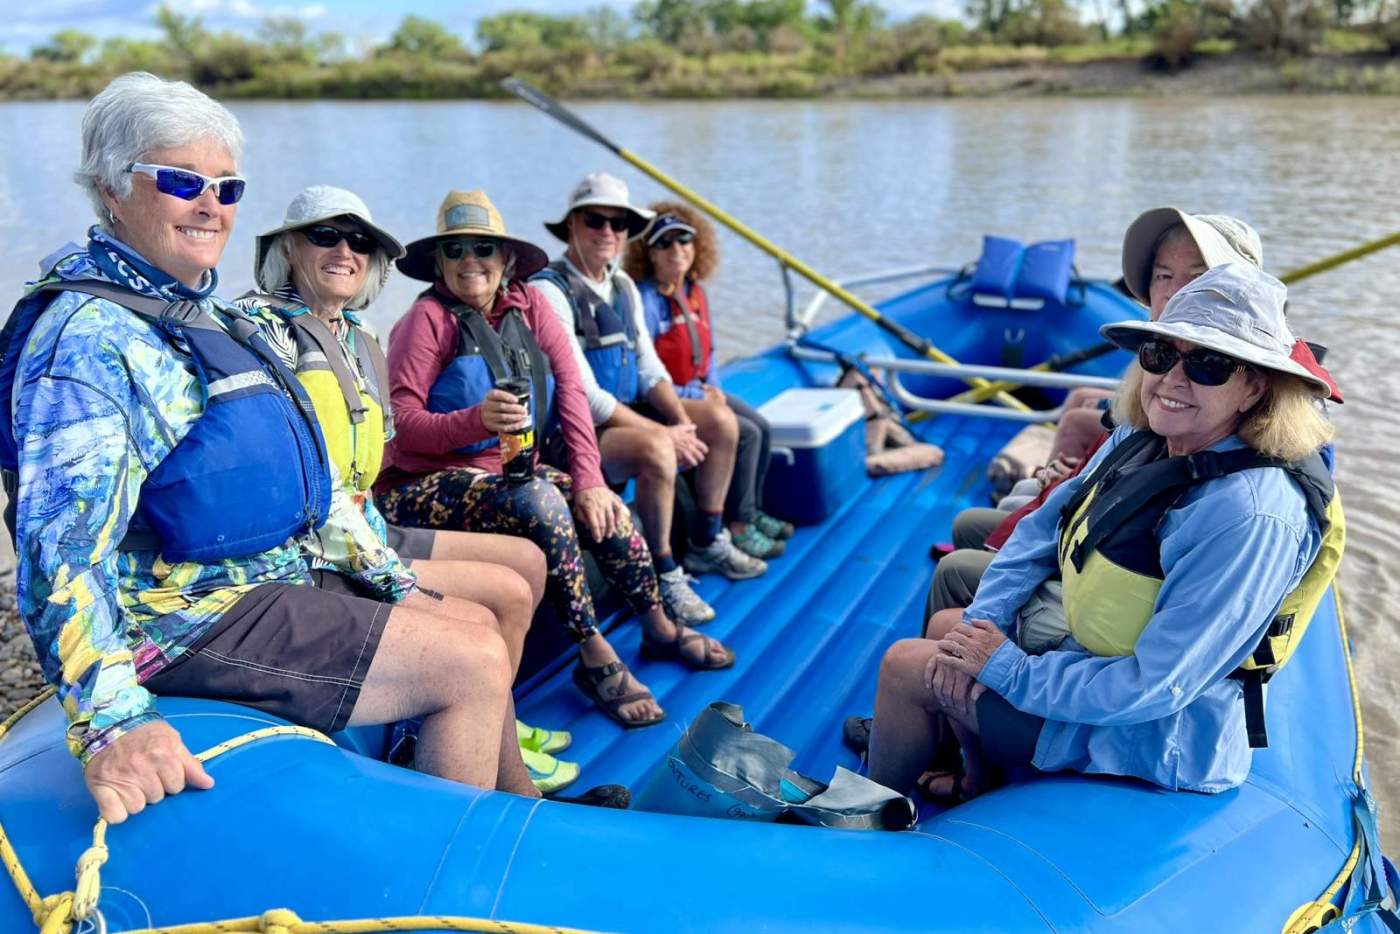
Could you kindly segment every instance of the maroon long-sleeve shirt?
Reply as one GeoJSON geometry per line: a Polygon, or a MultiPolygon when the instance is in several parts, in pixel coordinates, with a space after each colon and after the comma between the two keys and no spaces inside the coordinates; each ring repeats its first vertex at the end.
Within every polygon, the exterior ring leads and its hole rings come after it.
{"type": "MultiPolygon", "coordinates": [[[[459,453],[460,448],[494,436],[483,426],[479,405],[444,414],[428,411],[427,402],[432,386],[457,355],[459,336],[457,321],[438,296],[432,292],[419,296],[407,314],[391,329],[388,360],[396,435],[386,448],[385,464],[375,488],[382,493],[418,476],[456,467],[473,467],[499,473],[503,466],[498,445],[474,454],[459,453]]],[[[486,318],[494,328],[510,308],[518,308],[553,370],[557,416],[569,453],[570,470],[576,491],[604,485],[596,434],[569,338],[545,299],[526,283],[512,282],[486,318]]]]}

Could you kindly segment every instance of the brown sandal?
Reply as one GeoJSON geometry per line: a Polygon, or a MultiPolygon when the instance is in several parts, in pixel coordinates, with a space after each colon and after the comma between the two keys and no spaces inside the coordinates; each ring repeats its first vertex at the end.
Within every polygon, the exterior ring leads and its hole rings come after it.
{"type": "MultiPolygon", "coordinates": [[[[618,696],[604,697],[601,687],[602,683],[620,672],[630,676],[625,664],[619,660],[597,667],[588,667],[580,660],[572,672],[572,679],[577,688],[615,721],[626,729],[636,729],[650,726],[662,722],[666,716],[664,712],[652,719],[634,720],[625,717],[619,712],[623,706],[642,700],[655,700],[654,695],[648,690],[632,691],[618,696]]],[[[628,684],[625,676],[618,684],[628,684]]]]}
{"type": "Polygon", "coordinates": [[[678,661],[696,670],[719,670],[729,668],[734,664],[736,657],[732,651],[715,640],[693,631],[687,631],[686,627],[676,622],[677,635],[673,640],[663,641],[653,639],[644,629],[641,643],[640,654],[646,659],[678,661]],[[698,661],[685,653],[682,649],[698,640],[702,641],[704,650],[703,660],[698,661]],[[710,659],[716,647],[723,652],[719,663],[712,663],[710,659]]]}

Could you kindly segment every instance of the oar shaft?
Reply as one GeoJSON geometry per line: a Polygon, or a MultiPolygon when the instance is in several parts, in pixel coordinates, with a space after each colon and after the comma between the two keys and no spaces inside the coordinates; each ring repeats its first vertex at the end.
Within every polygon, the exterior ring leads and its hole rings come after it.
{"type": "Polygon", "coordinates": [[[1286,284],[1292,284],[1317,274],[1330,270],[1346,263],[1394,245],[1400,245],[1400,231],[1361,245],[1283,274],[1279,279],[1286,284]]]}
{"type": "MultiPolygon", "coordinates": [[[[721,208],[624,148],[618,148],[617,154],[634,167],[679,195],[791,269],[896,336],[927,357],[941,363],[952,364],[958,363],[926,339],[887,319],[867,303],[849,291],[821,274],[801,260],[776,245],[721,208]]],[[[1028,412],[1028,406],[1002,390],[992,389],[989,381],[979,378],[967,378],[966,382],[977,387],[985,387],[990,390],[983,398],[994,398],[1006,406],[1028,412]]]]}

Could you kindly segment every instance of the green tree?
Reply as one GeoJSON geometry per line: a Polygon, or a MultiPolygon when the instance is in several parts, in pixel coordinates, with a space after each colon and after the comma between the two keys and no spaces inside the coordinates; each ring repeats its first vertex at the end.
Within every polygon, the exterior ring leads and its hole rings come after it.
{"type": "Polygon", "coordinates": [[[1091,33],[1079,17],[1078,11],[1069,0],[1020,0],[1004,28],[1003,36],[1013,44],[1024,45],[1055,46],[1087,42],[1091,33]]]}
{"type": "Polygon", "coordinates": [[[832,37],[834,55],[839,60],[845,59],[852,45],[864,42],[882,23],[885,13],[879,6],[866,0],[825,0],[830,14],[817,18],[817,26],[832,37]]]}
{"type": "Polygon", "coordinates": [[[706,32],[709,22],[704,0],[642,0],[634,9],[633,17],[646,34],[669,44],[677,44],[685,35],[706,32]]]}
{"type": "Polygon", "coordinates": [[[66,29],[56,33],[45,43],[32,49],[30,54],[33,59],[53,62],[74,64],[84,62],[96,48],[98,43],[94,37],[74,29],[66,29]]]}
{"type": "Polygon", "coordinates": [[[1000,38],[1015,9],[1014,0],[968,0],[965,10],[966,14],[979,31],[993,38],[1000,38]]]}
{"type": "Polygon", "coordinates": [[[581,19],[589,37],[597,47],[606,50],[617,50],[624,46],[631,37],[631,29],[628,19],[612,7],[600,6],[587,10],[581,19]]]}
{"type": "Polygon", "coordinates": [[[258,28],[258,39],[266,48],[271,58],[279,63],[312,65],[318,62],[318,48],[304,20],[294,16],[275,16],[264,19],[258,28]]]}
{"type": "Polygon", "coordinates": [[[163,4],[156,10],[156,23],[164,34],[164,43],[170,50],[188,61],[196,57],[209,40],[209,35],[198,16],[185,17],[176,12],[170,7],[163,4]]]}
{"type": "Polygon", "coordinates": [[[116,37],[104,40],[97,57],[97,64],[105,71],[116,74],[132,71],[144,71],[157,72],[168,67],[170,55],[169,51],[162,43],[146,40],[137,40],[116,37]]]}
{"type": "Polygon", "coordinates": [[[594,40],[588,20],[581,17],[556,17],[540,13],[519,11],[505,13],[483,18],[477,24],[476,37],[486,51],[540,47],[556,49],[573,42],[594,40]]]}
{"type": "Polygon", "coordinates": [[[442,60],[466,60],[470,57],[458,37],[436,22],[414,15],[408,15],[403,20],[386,45],[377,50],[380,55],[399,55],[418,58],[442,60]]]}

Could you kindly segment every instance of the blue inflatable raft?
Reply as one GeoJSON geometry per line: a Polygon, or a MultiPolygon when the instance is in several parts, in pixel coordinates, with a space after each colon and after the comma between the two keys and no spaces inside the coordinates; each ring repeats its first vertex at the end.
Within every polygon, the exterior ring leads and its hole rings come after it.
{"type": "MultiPolygon", "coordinates": [[[[308,920],[450,915],[605,931],[1232,931],[1301,933],[1322,925],[1332,904],[1354,911],[1387,891],[1363,783],[1362,735],[1339,606],[1329,594],[1293,661],[1269,686],[1269,748],[1257,752],[1248,783],[1224,794],[1169,793],[1135,781],[1060,775],[1015,784],[943,813],[927,813],[911,833],[866,833],[594,809],[482,792],[385,764],[387,730],[351,730],[330,745],[298,734],[248,742],[211,762],[214,790],[182,794],[109,831],[99,907],[109,932],[256,916],[277,907],[308,920]]],[[[826,521],[802,528],[764,578],[732,585],[708,576],[699,589],[719,613],[709,630],[738,652],[731,670],[698,674],[638,660],[639,627],[617,628],[613,644],[654,690],[670,715],[659,727],[625,734],[572,689],[565,656],[541,667],[517,691],[521,719],[573,731],[582,787],[605,782],[644,785],[691,717],[718,698],[742,705],[754,727],[800,752],[795,767],[818,778],[860,763],[839,744],[841,719],[872,708],[879,658],[893,640],[919,631],[930,572],[929,545],[947,538],[956,511],[987,502],[986,464],[1019,427],[1008,420],[953,411],[917,423],[918,435],[943,447],[947,459],[938,470],[855,482],[826,521]]],[[[35,892],[22,893],[0,881],[0,932],[32,931],[33,897],[73,890],[75,860],[90,845],[95,814],[76,763],[63,748],[63,713],[49,700],[18,721],[0,743],[0,820],[35,892]]],[[[1037,304],[978,300],[965,277],[948,275],[881,304],[883,313],[966,363],[1021,368],[1098,343],[1098,325],[1142,313],[1105,282],[1075,283],[1065,300],[1037,304]]],[[[725,389],[758,405],[790,387],[831,385],[836,369],[829,352],[910,361],[913,352],[865,319],[851,316],[805,334],[796,320],[791,343],[727,366],[725,389]]],[[[279,721],[231,704],[162,697],[160,708],[196,751],[279,721]]],[[[967,386],[925,369],[899,377],[905,397],[947,397],[967,386]]],[[[1075,372],[1113,377],[1127,361],[1119,352],[1084,363],[1075,372]]],[[[276,915],[264,928],[294,931],[292,915],[276,915]]],[[[1371,913],[1355,929],[1382,929],[1371,913]]]]}

